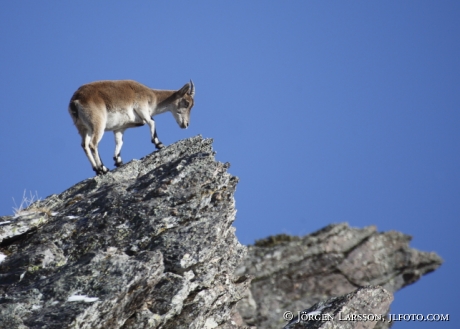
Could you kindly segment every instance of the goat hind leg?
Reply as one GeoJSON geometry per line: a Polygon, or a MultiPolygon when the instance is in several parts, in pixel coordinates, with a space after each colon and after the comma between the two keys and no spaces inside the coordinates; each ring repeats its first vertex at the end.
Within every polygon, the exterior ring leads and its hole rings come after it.
{"type": "Polygon", "coordinates": [[[92,152],[90,147],[91,135],[88,133],[84,133],[86,134],[82,135],[82,143],[81,145],[92,167],[96,174],[98,174],[98,168],[92,152]]]}
{"type": "Polygon", "coordinates": [[[92,153],[97,166],[95,172],[96,170],[97,175],[100,175],[105,174],[109,171],[107,167],[104,166],[100,157],[98,150],[98,145],[100,141],[102,138],[104,131],[103,129],[99,129],[95,128],[93,134],[90,144],[90,149],[92,153]]]}

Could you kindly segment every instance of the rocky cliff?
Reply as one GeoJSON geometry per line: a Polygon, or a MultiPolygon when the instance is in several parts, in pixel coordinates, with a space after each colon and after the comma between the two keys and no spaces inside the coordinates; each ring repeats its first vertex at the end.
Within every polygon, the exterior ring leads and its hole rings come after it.
{"type": "MultiPolygon", "coordinates": [[[[294,315],[319,302],[304,313],[307,314],[321,308],[322,312],[335,316],[335,320],[324,321],[324,329],[335,322],[341,329],[348,321],[339,321],[339,315],[346,319],[346,309],[350,309],[349,303],[354,300],[353,313],[358,314],[387,314],[392,300],[392,293],[416,281],[423,275],[436,269],[443,262],[437,254],[418,251],[408,247],[411,237],[395,231],[379,233],[373,225],[362,229],[350,228],[347,223],[330,225],[305,237],[280,235],[257,241],[254,246],[249,246],[248,254],[237,270],[235,274],[253,276],[250,289],[244,299],[239,303],[237,316],[241,318],[240,322],[268,329],[282,328],[285,323],[283,312],[290,311],[294,315]],[[326,303],[319,304],[334,296],[342,296],[347,298],[337,299],[332,298],[326,303]]],[[[290,326],[285,328],[317,328],[318,323],[307,321],[301,326],[290,326]]],[[[374,323],[377,328],[388,328],[391,324],[382,320],[374,323]]]]}
{"type": "MultiPolygon", "coordinates": [[[[247,249],[237,241],[232,224],[235,218],[234,193],[238,179],[227,173],[228,164],[216,163],[210,140],[198,136],[173,144],[138,161],[134,160],[106,175],[87,179],[60,194],[35,203],[14,215],[0,218],[0,328],[57,328],[120,329],[165,328],[240,328],[315,328],[319,327],[350,328],[354,321],[298,321],[294,316],[290,324],[283,320],[282,313],[287,310],[294,312],[309,308],[305,314],[329,314],[333,317],[350,310],[386,313],[392,298],[391,292],[417,280],[421,275],[436,268],[442,262],[438,256],[413,250],[408,247],[408,237],[397,232],[377,233],[375,228],[351,229],[345,224],[333,225],[306,237],[277,236],[260,241],[247,249]]],[[[372,327],[377,323],[365,322],[365,328],[372,327]]]]}

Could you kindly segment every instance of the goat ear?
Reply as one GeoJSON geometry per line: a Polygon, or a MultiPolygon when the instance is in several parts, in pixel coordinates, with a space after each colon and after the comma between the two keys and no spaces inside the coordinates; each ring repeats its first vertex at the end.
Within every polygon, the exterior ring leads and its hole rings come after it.
{"type": "Polygon", "coordinates": [[[181,89],[177,91],[177,93],[179,97],[183,97],[185,94],[189,92],[190,88],[190,84],[188,83],[184,85],[181,89]]]}

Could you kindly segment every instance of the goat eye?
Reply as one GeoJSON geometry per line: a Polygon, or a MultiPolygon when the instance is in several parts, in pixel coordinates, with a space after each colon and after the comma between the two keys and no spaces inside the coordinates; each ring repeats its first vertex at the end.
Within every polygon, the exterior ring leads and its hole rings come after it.
{"type": "Polygon", "coordinates": [[[186,100],[182,100],[182,107],[187,108],[189,106],[189,102],[186,100]]]}

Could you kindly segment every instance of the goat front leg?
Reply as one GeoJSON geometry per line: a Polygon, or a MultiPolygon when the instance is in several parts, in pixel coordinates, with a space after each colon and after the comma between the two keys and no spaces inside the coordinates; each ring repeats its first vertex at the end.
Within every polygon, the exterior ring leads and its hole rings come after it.
{"type": "Polygon", "coordinates": [[[123,163],[121,156],[121,150],[123,143],[123,136],[124,130],[116,130],[118,131],[114,131],[115,143],[116,145],[113,160],[115,161],[115,165],[116,167],[120,167],[123,163]]]}
{"type": "Polygon", "coordinates": [[[154,137],[152,141],[155,145],[157,149],[161,149],[164,148],[164,144],[160,141],[159,141],[156,130],[155,128],[154,137]]]}
{"type": "Polygon", "coordinates": [[[157,149],[161,149],[165,146],[163,144],[158,138],[155,125],[155,121],[153,119],[149,118],[151,120],[147,121],[147,122],[150,128],[151,138],[152,143],[154,144],[157,149]]]}

